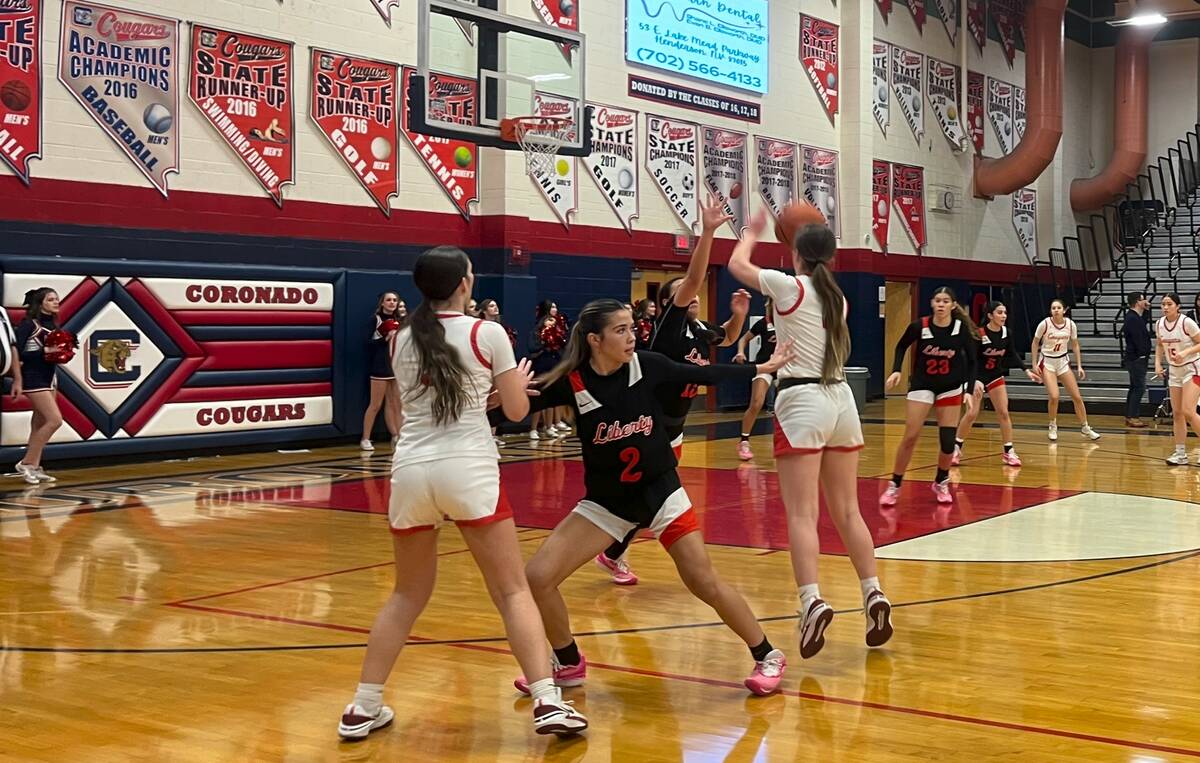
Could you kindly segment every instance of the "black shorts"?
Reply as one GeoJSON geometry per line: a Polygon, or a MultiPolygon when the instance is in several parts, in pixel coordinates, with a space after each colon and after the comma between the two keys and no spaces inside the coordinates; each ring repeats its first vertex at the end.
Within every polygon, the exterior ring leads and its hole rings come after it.
{"type": "Polygon", "coordinates": [[[25,392],[49,391],[57,388],[56,378],[57,366],[50,364],[43,364],[27,363],[22,366],[22,385],[25,392]]]}
{"type": "Polygon", "coordinates": [[[395,378],[387,345],[384,345],[373,348],[369,374],[371,379],[382,380],[391,380],[395,378]]]}

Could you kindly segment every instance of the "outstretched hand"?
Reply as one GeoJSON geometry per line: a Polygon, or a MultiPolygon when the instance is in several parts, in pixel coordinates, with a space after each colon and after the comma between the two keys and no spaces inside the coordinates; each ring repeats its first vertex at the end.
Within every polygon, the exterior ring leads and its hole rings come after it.
{"type": "Polygon", "coordinates": [[[703,230],[707,232],[714,232],[724,224],[733,220],[732,215],[727,214],[724,205],[718,198],[714,198],[712,194],[706,194],[705,202],[701,209],[701,218],[703,230]]]}
{"type": "Polygon", "coordinates": [[[732,314],[743,318],[748,314],[751,298],[749,292],[744,289],[737,289],[731,296],[730,308],[732,314]]]}

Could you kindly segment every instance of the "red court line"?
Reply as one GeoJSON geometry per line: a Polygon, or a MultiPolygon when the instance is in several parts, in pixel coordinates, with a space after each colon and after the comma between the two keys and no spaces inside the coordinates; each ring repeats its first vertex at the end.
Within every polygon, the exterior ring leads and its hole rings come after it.
{"type": "Polygon", "coordinates": [[[192,610],[217,614],[222,614],[272,622],[277,622],[293,624],[359,634],[368,634],[371,629],[323,622],[303,620],[289,617],[199,605],[183,602],[172,602],[165,605],[175,608],[192,610]]]}

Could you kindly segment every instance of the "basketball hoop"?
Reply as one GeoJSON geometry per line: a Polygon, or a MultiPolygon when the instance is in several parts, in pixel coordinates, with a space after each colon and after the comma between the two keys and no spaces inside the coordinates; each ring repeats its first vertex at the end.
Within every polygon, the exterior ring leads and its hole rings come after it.
{"type": "Polygon", "coordinates": [[[525,116],[502,120],[500,130],[502,139],[519,144],[526,157],[527,173],[532,176],[536,174],[550,175],[554,168],[554,159],[573,131],[573,120],[557,117],[525,116]]]}

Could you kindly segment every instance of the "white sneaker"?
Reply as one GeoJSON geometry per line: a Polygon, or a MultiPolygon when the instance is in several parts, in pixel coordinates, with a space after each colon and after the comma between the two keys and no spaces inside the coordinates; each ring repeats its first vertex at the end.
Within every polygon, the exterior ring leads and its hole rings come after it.
{"type": "Polygon", "coordinates": [[[1081,435],[1093,441],[1100,439],[1101,435],[1089,426],[1086,424],[1081,427],[1081,435]]]}
{"type": "Polygon", "coordinates": [[[40,482],[57,482],[56,478],[46,473],[40,465],[33,469],[35,475],[40,482]]]}
{"type": "Polygon", "coordinates": [[[558,434],[569,434],[572,428],[564,422],[560,422],[552,426],[551,430],[558,434]]]}
{"type": "Polygon", "coordinates": [[[888,507],[896,505],[900,492],[900,488],[893,483],[889,482],[884,492],[880,497],[879,502],[880,506],[888,507]]]}
{"type": "Polygon", "coordinates": [[[389,706],[381,706],[379,712],[372,716],[359,706],[350,703],[346,708],[339,723],[338,730],[339,736],[344,739],[362,739],[367,737],[370,732],[389,725],[394,718],[394,711],[389,706]]]}
{"type": "Polygon", "coordinates": [[[375,450],[373,443],[368,439],[362,439],[360,442],[360,450],[369,452],[375,450]]]}
{"type": "Polygon", "coordinates": [[[534,702],[533,714],[535,731],[539,734],[554,734],[561,737],[577,734],[587,729],[588,723],[587,718],[574,708],[572,702],[562,700],[561,689],[555,686],[555,697],[539,699],[534,702]]]}
{"type": "Polygon", "coordinates": [[[536,429],[531,429],[529,432],[529,439],[532,441],[536,441],[541,439],[540,435],[536,429]]]}
{"type": "Polygon", "coordinates": [[[26,483],[36,485],[40,482],[37,476],[36,471],[37,467],[32,467],[19,461],[14,467],[17,474],[21,476],[26,483]]]}
{"type": "Polygon", "coordinates": [[[1188,465],[1189,459],[1186,452],[1174,451],[1166,460],[1167,463],[1173,465],[1188,465]]]}
{"type": "Polygon", "coordinates": [[[873,589],[865,599],[864,610],[867,620],[867,626],[865,639],[868,646],[872,648],[881,646],[889,640],[894,632],[890,619],[892,606],[884,594],[878,589],[873,589]]]}
{"type": "Polygon", "coordinates": [[[1050,441],[1057,441],[1058,437],[1058,428],[1056,423],[1050,423],[1048,430],[1048,437],[1050,441]]]}
{"type": "Polygon", "coordinates": [[[800,650],[802,659],[809,659],[816,655],[823,647],[825,643],[824,634],[832,620],[834,615],[833,609],[822,599],[818,598],[812,601],[807,609],[802,615],[800,627],[800,650]]]}

